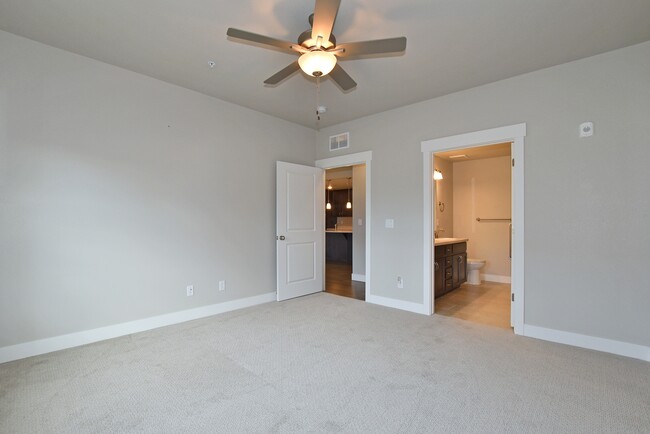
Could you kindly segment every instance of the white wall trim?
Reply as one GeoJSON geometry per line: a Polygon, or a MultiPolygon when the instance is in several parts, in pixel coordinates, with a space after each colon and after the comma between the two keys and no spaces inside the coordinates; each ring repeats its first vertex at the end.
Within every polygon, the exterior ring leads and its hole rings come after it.
{"type": "Polygon", "coordinates": [[[526,324],[524,327],[524,336],[583,348],[605,352],[614,354],[638,359],[650,362],[650,347],[619,341],[596,337],[569,332],[545,328],[526,324]]]}
{"type": "Polygon", "coordinates": [[[276,301],[276,292],[271,292],[260,295],[181,311],[89,330],[37,340],[0,348],[0,363],[2,363],[74,347],[75,347],[166,326],[180,323],[270,302],[276,301]]]}
{"type": "Polygon", "coordinates": [[[321,168],[326,169],[338,167],[354,165],[361,164],[365,164],[372,160],[372,151],[366,151],[357,153],[349,154],[317,160],[315,162],[315,166],[321,168]]]}
{"type": "Polygon", "coordinates": [[[364,275],[366,302],[372,297],[371,274],[371,224],[372,220],[371,215],[372,214],[371,201],[372,196],[371,191],[371,169],[372,151],[361,152],[322,159],[315,161],[315,166],[326,170],[339,167],[354,165],[365,164],[366,168],[366,193],[365,244],[365,275],[364,275]]]}
{"type": "Polygon", "coordinates": [[[490,282],[501,283],[505,283],[510,284],[511,282],[511,276],[506,276],[490,274],[481,274],[480,276],[482,280],[490,282]]]}
{"type": "Polygon", "coordinates": [[[366,282],[366,278],[365,275],[352,273],[351,278],[351,280],[356,281],[362,282],[366,282]]]}
{"type": "Polygon", "coordinates": [[[524,318],[524,210],[524,138],[526,134],[526,123],[512,125],[429,140],[421,142],[421,149],[423,156],[423,298],[428,314],[432,314],[434,310],[432,264],[434,255],[432,229],[435,222],[435,214],[432,207],[434,202],[432,183],[432,162],[434,152],[460,149],[512,141],[512,156],[515,160],[515,166],[512,173],[513,188],[512,201],[512,220],[513,224],[512,235],[512,285],[511,290],[515,296],[512,306],[512,325],[516,334],[523,334],[524,318]]]}
{"type": "Polygon", "coordinates": [[[366,296],[366,301],[369,303],[375,304],[383,306],[402,310],[420,314],[429,314],[426,309],[426,305],[390,298],[374,295],[366,296]]]}

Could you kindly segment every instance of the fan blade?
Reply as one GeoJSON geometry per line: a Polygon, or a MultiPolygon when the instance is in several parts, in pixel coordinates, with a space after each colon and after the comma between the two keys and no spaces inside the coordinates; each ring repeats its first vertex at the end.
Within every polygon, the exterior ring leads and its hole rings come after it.
{"type": "Polygon", "coordinates": [[[312,28],[312,39],[317,40],[318,36],[322,36],[322,42],[330,41],[329,40],[340,5],[340,0],[316,0],[312,28]]]}
{"type": "Polygon", "coordinates": [[[296,53],[291,47],[296,44],[289,42],[265,36],[257,34],[234,28],[228,28],[227,32],[227,36],[234,38],[252,42],[264,45],[282,49],[284,51],[291,53],[296,53]]]}
{"type": "Polygon", "coordinates": [[[336,49],[343,49],[343,51],[336,53],[338,57],[348,57],[377,54],[384,54],[397,53],[405,51],[406,45],[406,37],[397,37],[388,39],[365,41],[360,42],[344,43],[337,45],[336,49]]]}
{"type": "Polygon", "coordinates": [[[338,63],[334,68],[328,75],[345,91],[349,90],[357,86],[357,84],[343,69],[338,63]]]}
{"type": "Polygon", "coordinates": [[[273,85],[277,84],[295,72],[300,69],[298,62],[299,61],[295,61],[275,74],[264,81],[265,84],[269,84],[273,85]]]}

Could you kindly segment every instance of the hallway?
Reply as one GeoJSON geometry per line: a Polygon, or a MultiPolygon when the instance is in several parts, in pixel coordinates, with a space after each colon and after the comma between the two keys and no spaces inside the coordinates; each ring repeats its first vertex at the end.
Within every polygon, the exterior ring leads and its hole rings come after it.
{"type": "Polygon", "coordinates": [[[337,295],[353,298],[360,300],[365,300],[365,282],[351,281],[352,268],[352,264],[336,262],[326,262],[326,287],[325,292],[337,295]]]}

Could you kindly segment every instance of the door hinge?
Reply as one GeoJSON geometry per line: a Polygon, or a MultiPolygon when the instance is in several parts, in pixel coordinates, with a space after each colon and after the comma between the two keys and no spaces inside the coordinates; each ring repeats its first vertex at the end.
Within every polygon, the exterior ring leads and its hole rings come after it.
{"type": "Polygon", "coordinates": [[[511,301],[514,302],[515,300],[515,295],[513,292],[511,295],[511,301]]]}
{"type": "Polygon", "coordinates": [[[516,166],[515,165],[515,159],[514,158],[510,161],[512,161],[512,167],[516,166]]]}

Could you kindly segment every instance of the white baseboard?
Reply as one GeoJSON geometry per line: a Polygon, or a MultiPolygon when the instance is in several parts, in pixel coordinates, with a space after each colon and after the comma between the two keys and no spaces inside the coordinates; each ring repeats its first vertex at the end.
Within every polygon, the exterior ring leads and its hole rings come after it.
{"type": "Polygon", "coordinates": [[[485,281],[499,283],[505,283],[510,284],[511,282],[511,276],[505,276],[489,274],[481,274],[481,279],[485,281]]]}
{"type": "Polygon", "coordinates": [[[525,336],[568,345],[620,355],[650,362],[650,347],[624,342],[563,331],[524,324],[523,335],[525,336]]]}
{"type": "Polygon", "coordinates": [[[362,282],[366,282],[365,275],[352,273],[351,278],[351,280],[356,281],[362,282]]]}
{"type": "Polygon", "coordinates": [[[276,292],[271,292],[266,294],[190,309],[171,313],[84,331],[37,340],[0,348],[0,363],[6,362],[78,346],[166,326],[206,317],[274,301],[276,300],[276,292]]]}
{"type": "Polygon", "coordinates": [[[407,311],[422,314],[428,314],[423,304],[419,304],[401,300],[384,297],[373,295],[367,295],[366,302],[383,306],[407,311]]]}

